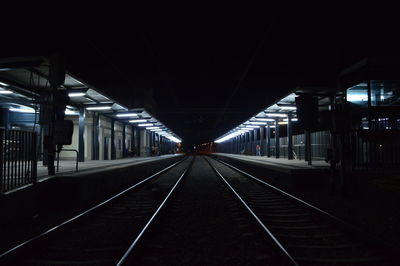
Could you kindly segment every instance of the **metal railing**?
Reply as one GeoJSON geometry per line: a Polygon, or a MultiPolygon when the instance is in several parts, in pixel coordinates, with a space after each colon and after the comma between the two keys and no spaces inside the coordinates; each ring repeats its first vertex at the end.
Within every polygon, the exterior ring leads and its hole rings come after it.
{"type": "Polygon", "coordinates": [[[59,164],[60,156],[59,156],[62,151],[72,151],[76,153],[76,172],[78,172],[79,153],[78,150],[74,149],[63,149],[58,152],[57,153],[57,172],[59,172],[59,164]]]}
{"type": "Polygon", "coordinates": [[[36,143],[37,139],[35,132],[14,130],[0,129],[0,194],[30,184],[36,183],[37,179],[37,147],[36,143]]]}

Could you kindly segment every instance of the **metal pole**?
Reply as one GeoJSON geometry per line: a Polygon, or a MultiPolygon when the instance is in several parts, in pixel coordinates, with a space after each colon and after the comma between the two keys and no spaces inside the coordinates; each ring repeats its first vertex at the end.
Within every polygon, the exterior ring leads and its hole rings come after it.
{"type": "Polygon", "coordinates": [[[291,160],[293,159],[293,146],[292,129],[292,114],[290,111],[288,114],[287,135],[288,141],[288,159],[291,160]]]}
{"type": "Polygon", "coordinates": [[[275,121],[275,144],[276,154],[276,158],[280,158],[280,151],[279,134],[279,123],[277,118],[275,121]]]}

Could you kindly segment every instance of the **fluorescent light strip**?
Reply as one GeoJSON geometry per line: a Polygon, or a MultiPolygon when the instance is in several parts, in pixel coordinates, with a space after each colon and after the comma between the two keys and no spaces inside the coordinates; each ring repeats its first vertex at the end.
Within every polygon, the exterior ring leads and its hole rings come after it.
{"type": "Polygon", "coordinates": [[[250,124],[253,125],[264,125],[268,123],[264,122],[256,122],[250,121],[250,124]]]}
{"type": "Polygon", "coordinates": [[[255,118],[255,120],[260,121],[268,122],[272,122],[276,120],[275,119],[267,118],[255,118]]]}
{"type": "Polygon", "coordinates": [[[10,109],[9,107],[9,111],[15,112],[28,113],[35,113],[35,109],[31,108],[15,108],[11,107],[10,109]]]}
{"type": "Polygon", "coordinates": [[[160,129],[160,128],[155,126],[153,127],[147,127],[145,128],[149,130],[160,129]]]}
{"type": "Polygon", "coordinates": [[[72,97],[81,97],[86,95],[86,93],[82,92],[72,92],[67,94],[69,95],[67,96],[72,97]]]}
{"type": "Polygon", "coordinates": [[[264,114],[270,117],[287,117],[287,114],[272,113],[266,113],[264,114]]]}
{"type": "Polygon", "coordinates": [[[109,110],[113,107],[109,106],[94,106],[90,107],[86,107],[86,110],[109,110]]]}
{"type": "Polygon", "coordinates": [[[13,94],[14,92],[10,90],[0,90],[0,94],[13,94]]]}
{"type": "Polygon", "coordinates": [[[133,120],[129,120],[129,123],[144,123],[148,121],[145,119],[135,119],[133,120]]]}
{"type": "Polygon", "coordinates": [[[120,117],[138,117],[138,114],[134,113],[124,113],[122,114],[118,114],[115,116],[120,117]]]}
{"type": "Polygon", "coordinates": [[[280,106],[279,105],[280,109],[285,110],[296,110],[296,106],[280,106]]]}
{"type": "Polygon", "coordinates": [[[139,127],[149,127],[154,125],[151,123],[144,123],[142,124],[138,124],[139,127]]]}
{"type": "Polygon", "coordinates": [[[10,86],[8,84],[1,82],[0,81],[0,85],[3,86],[10,86]]]}

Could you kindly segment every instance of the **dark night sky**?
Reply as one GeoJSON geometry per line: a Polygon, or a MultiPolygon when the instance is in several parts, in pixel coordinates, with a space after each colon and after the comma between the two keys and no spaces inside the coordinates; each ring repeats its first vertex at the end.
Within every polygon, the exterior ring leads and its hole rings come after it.
{"type": "Polygon", "coordinates": [[[248,2],[232,2],[217,5],[200,1],[193,5],[149,2],[145,5],[123,5],[118,3],[79,5],[68,2],[40,6],[36,3],[21,4],[17,7],[10,7],[3,20],[3,28],[0,56],[49,54],[59,52],[68,58],[68,68],[77,75],[126,105],[127,95],[135,94],[136,88],[152,88],[157,105],[157,117],[186,141],[196,143],[212,140],[265,107],[286,92],[299,85],[334,85],[339,71],[355,61],[367,56],[398,55],[400,46],[399,23],[395,7],[364,6],[295,6],[288,4],[252,4],[248,2]]]}

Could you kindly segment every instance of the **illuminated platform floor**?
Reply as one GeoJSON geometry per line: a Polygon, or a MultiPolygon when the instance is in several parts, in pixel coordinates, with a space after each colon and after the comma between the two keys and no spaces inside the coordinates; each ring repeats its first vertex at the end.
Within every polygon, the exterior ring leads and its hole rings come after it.
{"type": "Polygon", "coordinates": [[[294,160],[289,160],[285,158],[275,158],[263,156],[241,155],[235,154],[219,153],[215,153],[216,155],[221,156],[229,157],[237,159],[244,161],[248,161],[262,163],[270,167],[283,168],[290,170],[305,169],[322,169],[329,168],[329,164],[322,160],[317,160],[312,162],[312,165],[308,165],[308,161],[293,159],[294,160]]]}
{"type": "MultiPolygon", "coordinates": [[[[79,162],[78,167],[78,173],[84,171],[93,170],[97,170],[115,166],[120,166],[124,165],[137,164],[144,162],[157,160],[175,156],[179,156],[179,154],[174,155],[170,154],[172,155],[167,155],[147,157],[135,157],[119,159],[111,160],[90,160],[83,162],[79,162]]],[[[76,173],[76,161],[71,160],[67,160],[61,161],[60,159],[59,166],[59,171],[55,174],[57,175],[76,173]]],[[[43,166],[43,164],[40,160],[38,163],[37,172],[38,179],[43,179],[49,177],[47,170],[47,166],[43,166]]]]}

